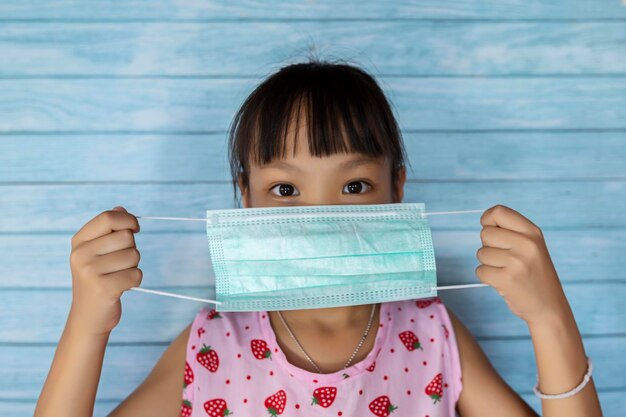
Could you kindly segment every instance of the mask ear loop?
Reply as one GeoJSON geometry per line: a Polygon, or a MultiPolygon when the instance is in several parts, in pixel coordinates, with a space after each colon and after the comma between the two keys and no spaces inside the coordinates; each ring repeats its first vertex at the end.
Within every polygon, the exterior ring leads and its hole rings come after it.
{"type": "MultiPolygon", "coordinates": [[[[452,285],[446,286],[441,286],[431,287],[431,290],[437,290],[458,289],[464,288],[483,287],[489,285],[485,283],[477,283],[475,284],[452,285]]],[[[487,209],[481,209],[477,210],[458,211],[438,212],[429,212],[431,213],[426,212],[422,213],[422,217],[432,215],[444,215],[451,214],[472,213],[483,212],[487,209]]]]}
{"type": "Polygon", "coordinates": [[[212,304],[218,305],[223,303],[222,302],[215,300],[206,299],[186,296],[178,294],[153,290],[137,287],[131,287],[130,290],[138,291],[143,292],[159,295],[172,297],[196,301],[212,304]]]}
{"type": "MultiPolygon", "coordinates": [[[[131,287],[130,290],[131,290],[154,294],[158,295],[184,299],[217,305],[222,304],[222,302],[215,300],[192,297],[178,294],[160,291],[137,287],[131,287]]],[[[207,222],[211,220],[205,218],[194,218],[174,217],[152,216],[136,216],[137,219],[158,220],[181,221],[192,221],[207,222]]],[[[488,284],[482,283],[478,283],[476,284],[468,284],[431,287],[431,290],[439,290],[456,289],[488,286],[488,284]]],[[[422,212],[422,218],[425,216],[436,215],[458,214],[469,213],[481,213],[487,210],[485,209],[480,209],[476,210],[457,211],[437,212],[422,212]]]]}

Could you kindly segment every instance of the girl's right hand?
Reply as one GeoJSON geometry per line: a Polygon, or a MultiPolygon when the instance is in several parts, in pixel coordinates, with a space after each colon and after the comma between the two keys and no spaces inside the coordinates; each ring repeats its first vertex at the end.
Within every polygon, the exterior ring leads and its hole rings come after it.
{"type": "Polygon", "coordinates": [[[70,263],[72,275],[72,302],[68,320],[70,326],[82,334],[89,334],[106,337],[119,322],[121,317],[121,294],[130,288],[139,286],[142,279],[142,271],[137,267],[140,259],[140,254],[135,245],[134,234],[139,231],[139,225],[136,217],[128,212],[122,207],[116,207],[98,215],[85,224],[72,238],[71,245],[70,263]]]}

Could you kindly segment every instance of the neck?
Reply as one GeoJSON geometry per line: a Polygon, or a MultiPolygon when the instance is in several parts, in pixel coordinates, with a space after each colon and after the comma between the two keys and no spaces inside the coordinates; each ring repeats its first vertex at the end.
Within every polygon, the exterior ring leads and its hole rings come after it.
{"type": "MultiPolygon", "coordinates": [[[[288,322],[295,327],[304,327],[324,333],[330,333],[361,325],[368,322],[372,308],[372,303],[365,305],[314,309],[292,310],[281,311],[281,313],[288,322]]],[[[277,314],[274,310],[272,313],[277,314]]]]}

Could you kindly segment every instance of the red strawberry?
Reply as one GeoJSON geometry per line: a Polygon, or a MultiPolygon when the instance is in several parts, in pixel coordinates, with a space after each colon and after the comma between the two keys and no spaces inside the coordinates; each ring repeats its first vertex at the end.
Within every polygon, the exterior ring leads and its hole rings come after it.
{"type": "Polygon", "coordinates": [[[334,401],[336,397],[337,391],[337,387],[326,386],[328,387],[321,387],[314,390],[313,394],[312,405],[319,405],[324,408],[328,408],[334,401]]]}
{"type": "Polygon", "coordinates": [[[434,404],[438,402],[441,398],[443,394],[442,387],[443,378],[442,373],[438,373],[433,379],[425,388],[425,394],[430,396],[434,400],[434,404]]]}
{"type": "Polygon", "coordinates": [[[443,328],[444,328],[444,332],[446,339],[449,337],[449,331],[445,325],[446,324],[442,324],[443,328]]]}
{"type": "Polygon", "coordinates": [[[374,371],[376,364],[375,360],[368,368],[366,368],[367,371],[372,372],[374,371]]]}
{"type": "Polygon", "coordinates": [[[194,381],[194,375],[192,369],[189,365],[187,361],[185,364],[184,384],[184,388],[185,388],[194,381]]]}
{"type": "Polygon", "coordinates": [[[276,417],[274,416],[282,414],[285,408],[286,404],[286,400],[287,400],[285,391],[281,389],[274,394],[266,398],[264,404],[271,416],[276,417]]]}
{"type": "Polygon", "coordinates": [[[416,303],[417,307],[422,309],[427,307],[431,305],[433,302],[433,300],[417,300],[416,303]]]}
{"type": "Polygon", "coordinates": [[[260,360],[268,358],[272,359],[271,358],[271,351],[268,347],[267,343],[263,340],[257,339],[252,339],[250,345],[251,343],[251,350],[255,358],[260,360]]]}
{"type": "Polygon", "coordinates": [[[403,332],[398,335],[400,339],[406,348],[410,351],[417,349],[423,350],[418,338],[412,331],[408,330],[403,332]]]}
{"type": "Polygon", "coordinates": [[[202,349],[197,353],[196,357],[198,362],[207,369],[211,372],[216,372],[219,366],[219,358],[217,352],[210,347],[205,344],[204,343],[202,349]]]}
{"type": "Polygon", "coordinates": [[[181,407],[181,417],[190,417],[192,412],[192,403],[187,400],[183,400],[181,407]]]}
{"type": "Polygon", "coordinates": [[[215,318],[222,318],[222,317],[215,309],[211,309],[209,312],[208,316],[207,314],[207,319],[212,320],[215,318]]]}
{"type": "Polygon", "coordinates": [[[204,408],[206,412],[209,416],[214,417],[221,416],[219,417],[227,416],[232,414],[228,408],[227,409],[227,404],[225,400],[221,398],[216,398],[218,399],[214,399],[204,402],[204,408]]]}
{"type": "Polygon", "coordinates": [[[443,304],[440,298],[438,297],[433,297],[433,298],[425,300],[418,300],[417,299],[416,304],[418,308],[425,308],[429,306],[433,303],[443,304]]]}
{"type": "Polygon", "coordinates": [[[201,337],[202,334],[206,332],[205,331],[203,328],[198,328],[197,333],[199,338],[200,337],[201,337]]]}
{"type": "Polygon", "coordinates": [[[369,404],[369,408],[372,413],[377,416],[381,416],[386,417],[390,415],[394,410],[398,408],[391,403],[389,397],[384,395],[375,399],[369,404]]]}

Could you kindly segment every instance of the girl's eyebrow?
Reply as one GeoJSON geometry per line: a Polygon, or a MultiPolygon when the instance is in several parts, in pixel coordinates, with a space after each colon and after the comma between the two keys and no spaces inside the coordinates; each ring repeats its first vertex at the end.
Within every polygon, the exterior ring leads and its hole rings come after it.
{"type": "Polygon", "coordinates": [[[269,168],[285,169],[290,171],[294,171],[301,172],[301,169],[295,165],[293,165],[283,161],[274,161],[270,163],[263,166],[269,168]]]}
{"type": "MultiPolygon", "coordinates": [[[[372,163],[379,165],[382,163],[378,159],[370,157],[359,157],[344,162],[340,164],[341,169],[351,169],[361,165],[372,163]]],[[[265,165],[262,167],[268,168],[285,169],[290,171],[294,171],[301,172],[301,169],[296,165],[291,164],[284,161],[274,161],[265,165]]]]}
{"type": "Polygon", "coordinates": [[[369,157],[360,157],[345,162],[340,165],[344,169],[348,169],[356,167],[362,165],[372,163],[376,163],[374,164],[380,165],[381,163],[378,159],[369,157]]]}

